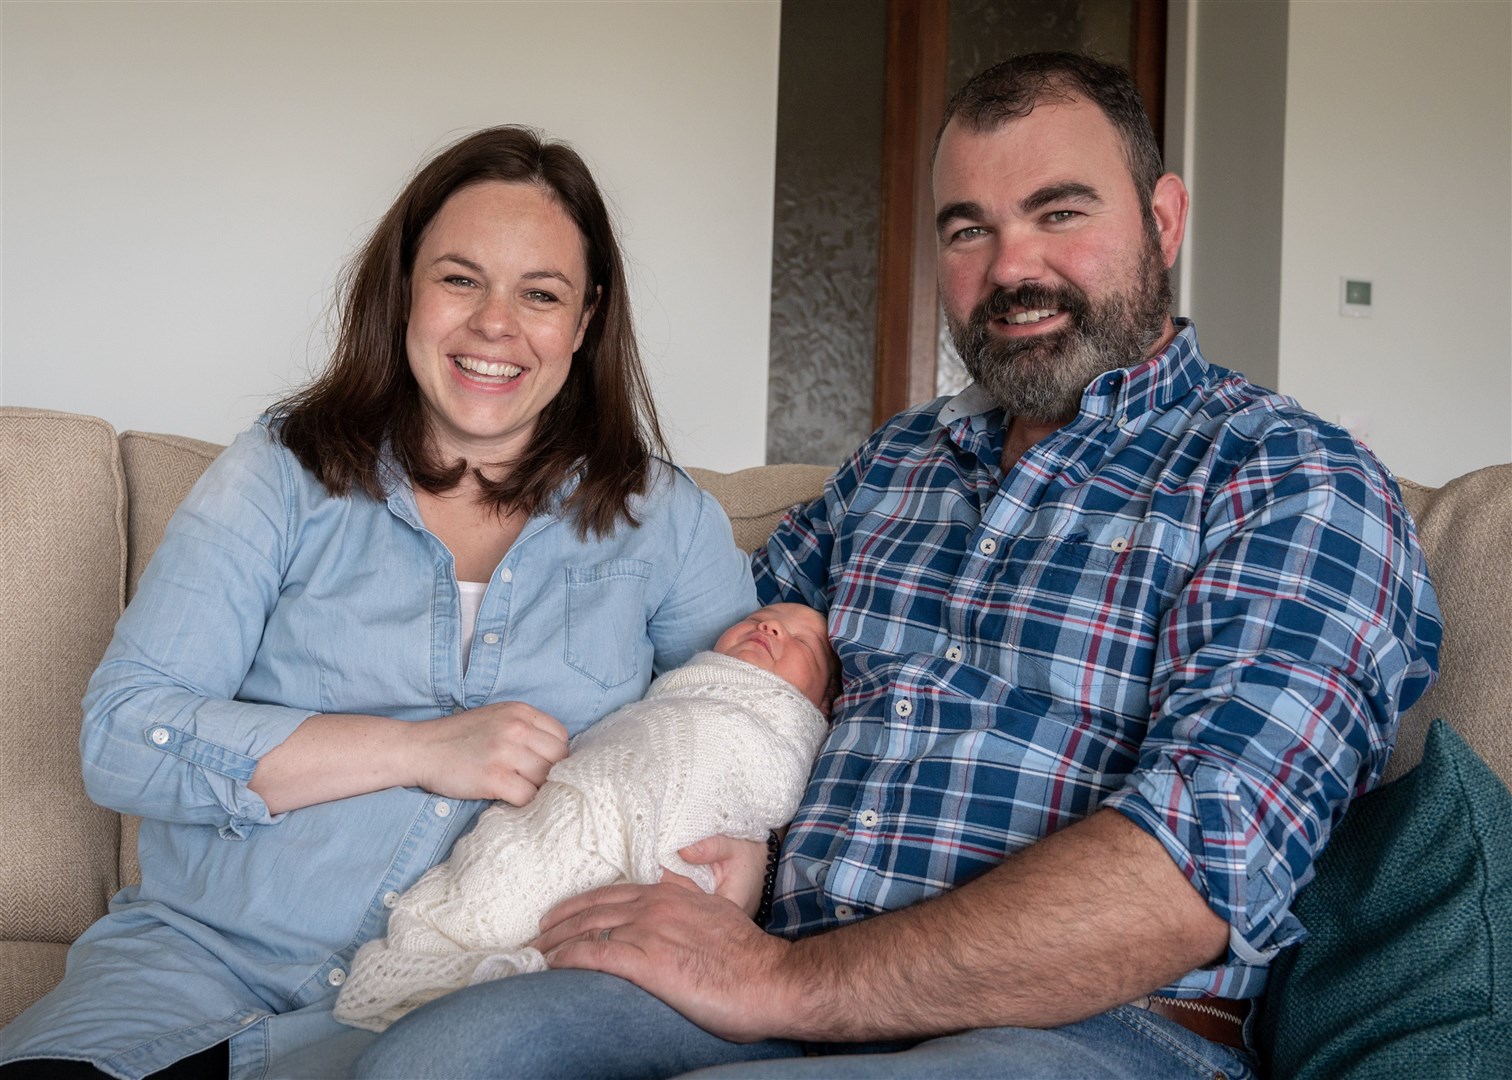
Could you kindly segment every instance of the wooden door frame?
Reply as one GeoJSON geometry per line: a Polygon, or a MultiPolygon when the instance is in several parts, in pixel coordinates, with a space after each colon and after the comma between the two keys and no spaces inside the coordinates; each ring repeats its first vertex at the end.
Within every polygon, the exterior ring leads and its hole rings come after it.
{"type": "MultiPolygon", "coordinates": [[[[906,407],[934,397],[938,308],[935,274],[936,245],[930,171],[933,142],[946,103],[949,9],[948,0],[888,0],[877,311],[877,346],[874,379],[873,424],[878,425],[906,407]]],[[[1163,148],[1167,0],[1134,0],[1131,33],[1131,72],[1144,100],[1158,142],[1163,148]]]]}

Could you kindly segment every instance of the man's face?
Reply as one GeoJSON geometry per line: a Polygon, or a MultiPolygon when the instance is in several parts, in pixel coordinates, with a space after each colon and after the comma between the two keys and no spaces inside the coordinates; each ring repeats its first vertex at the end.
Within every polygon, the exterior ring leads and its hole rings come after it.
{"type": "Polygon", "coordinates": [[[1042,423],[1062,423],[1077,413],[1085,386],[1105,371],[1133,365],[1165,346],[1174,334],[1166,272],[1179,247],[1185,212],[1185,192],[1174,175],[1161,178],[1150,214],[1144,213],[1116,130],[1094,104],[1075,100],[1039,105],[1026,116],[980,133],[951,122],[942,138],[934,169],[940,289],[949,328],[968,371],[1011,415],[1042,423]]]}

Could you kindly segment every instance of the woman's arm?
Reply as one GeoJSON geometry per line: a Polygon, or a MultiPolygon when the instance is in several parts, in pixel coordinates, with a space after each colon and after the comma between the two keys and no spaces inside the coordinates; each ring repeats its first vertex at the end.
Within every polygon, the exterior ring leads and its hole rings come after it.
{"type": "Polygon", "coordinates": [[[556,719],[521,702],[501,702],[430,721],[410,722],[361,715],[315,715],[307,719],[289,737],[260,760],[248,784],[273,814],[395,786],[414,787],[453,798],[501,800],[519,806],[532,801],[552,765],[568,756],[567,730],[556,719]]]}
{"type": "Polygon", "coordinates": [[[287,461],[261,424],[237,439],[209,468],[174,515],[86,691],[80,743],[84,778],[90,797],[101,806],[149,818],[219,826],[236,834],[273,819],[260,797],[246,786],[260,758],[296,730],[315,710],[235,699],[261,644],[268,618],[279,601],[289,549],[293,499],[287,461]]]}
{"type": "MultiPolygon", "coordinates": [[[[299,524],[304,518],[341,512],[260,426],[241,437],[217,459],[174,517],[85,695],[81,747],[87,790],[100,805],[150,818],[215,825],[236,835],[294,808],[402,784],[456,797],[529,801],[551,763],[566,753],[566,733],[553,718],[518,703],[500,703],[431,720],[399,720],[371,715],[322,715],[309,635],[330,631],[325,622],[276,635],[270,628],[287,593],[324,591],[330,594],[305,604],[339,629],[343,620],[361,622],[367,609],[343,597],[351,582],[332,582],[320,568],[347,557],[328,533],[312,538],[299,524]],[[316,572],[291,577],[289,568],[301,543],[318,554],[316,572]],[[267,679],[270,650],[290,676],[267,679]],[[265,684],[249,692],[249,672],[260,663],[265,684]]],[[[390,663],[366,633],[350,648],[352,665],[390,663]]],[[[379,564],[363,564],[365,577],[392,586],[379,564]]]]}
{"type": "Polygon", "coordinates": [[[647,630],[655,650],[655,668],[660,673],[681,665],[698,651],[710,648],[720,633],[758,607],[748,557],[736,546],[728,518],[716,498],[698,488],[684,472],[667,468],[669,487],[660,506],[643,511],[665,513],[674,520],[667,533],[672,547],[663,557],[678,569],[652,613],[647,630]]]}

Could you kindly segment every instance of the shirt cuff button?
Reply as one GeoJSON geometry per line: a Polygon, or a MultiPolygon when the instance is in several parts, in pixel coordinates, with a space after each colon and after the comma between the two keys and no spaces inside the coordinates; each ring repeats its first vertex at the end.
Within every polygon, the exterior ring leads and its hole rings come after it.
{"type": "Polygon", "coordinates": [[[150,734],[150,738],[153,743],[159,746],[167,744],[170,740],[171,736],[169,730],[160,726],[151,730],[150,734]]]}

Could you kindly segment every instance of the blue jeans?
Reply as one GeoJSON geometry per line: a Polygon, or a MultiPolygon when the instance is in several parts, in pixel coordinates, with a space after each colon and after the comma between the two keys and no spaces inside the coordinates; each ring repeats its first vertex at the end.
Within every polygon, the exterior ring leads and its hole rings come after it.
{"type": "Polygon", "coordinates": [[[690,1074],[710,1078],[974,1077],[1074,1078],[1117,1077],[1148,1080],[1165,1077],[1254,1078],[1254,1065],[1247,1057],[1201,1038],[1166,1019],[1129,1005],[1056,1030],[993,1027],[911,1043],[810,1045],[782,1039],[745,1044],[729,1043],[702,1030],[654,997],[616,977],[585,971],[562,970],[509,978],[458,991],[404,1017],[371,1045],[356,1064],[360,1078],[457,1078],[519,1076],[581,1080],[641,1080],[690,1074]]]}

